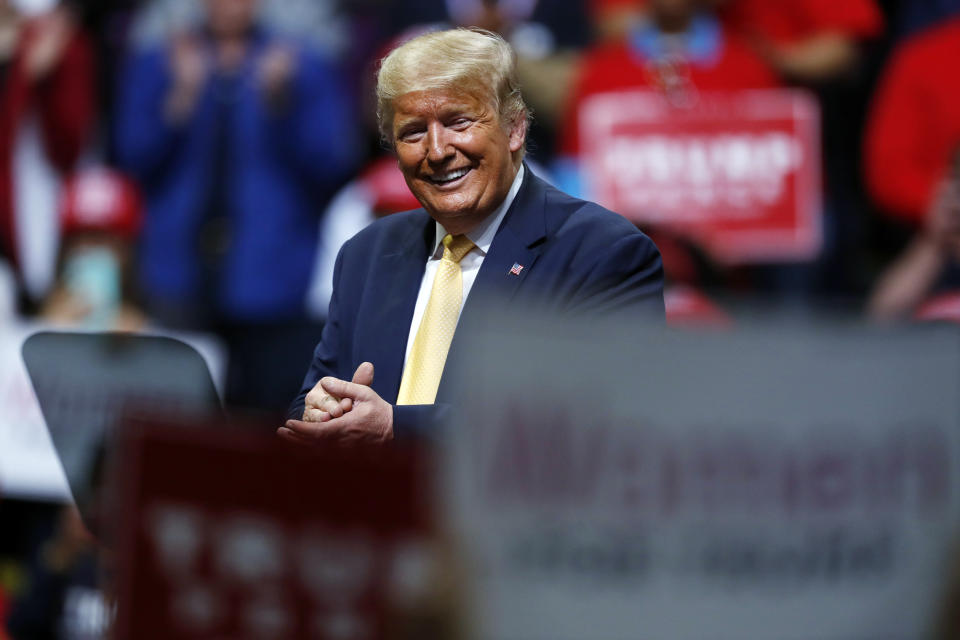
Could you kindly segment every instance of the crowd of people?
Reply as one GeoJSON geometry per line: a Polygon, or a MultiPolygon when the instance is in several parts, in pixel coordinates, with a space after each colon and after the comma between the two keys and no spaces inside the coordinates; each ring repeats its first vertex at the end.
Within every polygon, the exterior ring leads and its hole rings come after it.
{"type": "Polygon", "coordinates": [[[745,303],[862,312],[878,318],[950,317],[955,272],[960,134],[960,93],[947,78],[960,50],[960,1],[798,0],[773,4],[759,0],[593,0],[580,2],[449,0],[445,2],[213,0],[167,0],[85,3],[0,0],[0,263],[9,306],[21,315],[96,328],[157,326],[216,333],[229,349],[228,399],[235,405],[279,409],[295,387],[324,320],[334,257],[341,243],[375,217],[415,206],[376,131],[371,89],[376,62],[393,44],[418,33],[449,25],[476,26],[504,34],[518,52],[525,95],[534,112],[527,159],[536,172],[573,193],[579,191],[582,105],[598,93],[636,88],[660,95],[678,110],[702,93],[797,87],[816,95],[822,121],[821,243],[812,258],[742,265],[717,260],[703,241],[651,222],[640,226],[660,244],[666,266],[668,317],[681,321],[730,322],[745,303]]]}
{"type": "MultiPolygon", "coordinates": [[[[511,0],[114,0],[99,3],[0,0],[0,312],[65,326],[130,330],[159,328],[216,333],[229,350],[226,401],[233,406],[281,412],[299,387],[326,316],[336,255],[342,243],[378,217],[418,207],[378,132],[372,90],[377,61],[397,43],[426,31],[453,26],[476,26],[503,34],[517,51],[525,101],[534,108],[525,167],[576,195],[585,195],[581,112],[594,96],[620,90],[643,90],[681,111],[708,93],[794,88],[814,96],[821,116],[819,243],[812,256],[734,264],[712,254],[709,238],[681,233],[669,224],[639,222],[664,254],[668,322],[728,326],[744,310],[759,306],[803,312],[851,312],[882,321],[960,321],[960,89],[950,78],[960,54],[960,0],[511,0]]],[[[25,630],[49,618],[39,602],[35,618],[13,620],[25,630]]],[[[87,549],[70,531],[68,513],[64,546],[87,549]]]]}

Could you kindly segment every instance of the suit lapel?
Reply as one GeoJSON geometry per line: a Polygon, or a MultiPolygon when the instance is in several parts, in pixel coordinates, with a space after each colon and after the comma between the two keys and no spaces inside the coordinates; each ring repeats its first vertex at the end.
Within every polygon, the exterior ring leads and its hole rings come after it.
{"type": "Polygon", "coordinates": [[[365,359],[375,364],[373,389],[388,402],[395,403],[400,383],[407,339],[413,314],[433,235],[433,220],[425,214],[414,218],[414,222],[401,233],[392,243],[396,251],[383,256],[371,274],[371,290],[367,298],[373,306],[363,310],[365,330],[357,343],[360,347],[358,364],[365,359]]]}
{"type": "Polygon", "coordinates": [[[464,314],[471,314],[487,297],[495,296],[502,302],[509,301],[532,269],[540,252],[538,245],[546,235],[544,204],[545,192],[541,181],[525,166],[525,176],[520,189],[500,227],[478,273],[472,289],[463,310],[462,319],[464,314]]]}

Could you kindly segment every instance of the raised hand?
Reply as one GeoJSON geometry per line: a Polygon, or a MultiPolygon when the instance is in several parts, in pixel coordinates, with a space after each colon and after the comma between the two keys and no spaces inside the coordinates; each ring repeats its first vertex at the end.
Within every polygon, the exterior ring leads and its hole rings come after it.
{"type": "Polygon", "coordinates": [[[304,421],[289,420],[277,432],[279,436],[290,442],[303,445],[317,445],[326,443],[349,444],[382,444],[393,439],[393,408],[369,386],[373,380],[374,369],[372,363],[366,362],[359,366],[351,383],[332,377],[323,377],[307,397],[304,421]],[[314,420],[307,420],[308,413],[314,420]]]}

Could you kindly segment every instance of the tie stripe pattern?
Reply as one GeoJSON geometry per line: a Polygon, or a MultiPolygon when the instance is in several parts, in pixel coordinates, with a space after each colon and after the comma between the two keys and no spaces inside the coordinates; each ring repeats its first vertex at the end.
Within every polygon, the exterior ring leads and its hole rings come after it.
{"type": "Polygon", "coordinates": [[[429,300],[403,373],[397,405],[430,404],[434,402],[452,338],[457,324],[463,296],[462,274],[459,262],[475,245],[464,235],[453,236],[449,234],[443,238],[444,251],[434,278],[429,300]]]}

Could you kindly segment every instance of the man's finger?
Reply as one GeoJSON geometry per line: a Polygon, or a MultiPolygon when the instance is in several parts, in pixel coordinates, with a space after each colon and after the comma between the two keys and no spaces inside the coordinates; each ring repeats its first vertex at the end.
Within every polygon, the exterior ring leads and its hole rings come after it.
{"type": "Polygon", "coordinates": [[[344,409],[342,406],[342,400],[328,396],[321,405],[319,408],[335,417],[339,417],[344,414],[344,409]]]}
{"type": "MultiPolygon", "coordinates": [[[[309,422],[290,419],[286,421],[284,427],[281,427],[279,431],[284,429],[301,439],[300,442],[305,442],[314,443],[320,440],[327,439],[337,430],[329,428],[329,422],[331,418],[327,417],[323,423],[317,422],[309,422]]],[[[337,420],[342,420],[345,418],[341,418],[337,420]]]]}
{"type": "Polygon", "coordinates": [[[314,436],[317,441],[334,442],[344,444],[383,443],[392,437],[379,422],[372,420],[368,412],[355,410],[337,418],[332,418],[322,424],[315,425],[317,429],[314,436]]]}
{"type": "Polygon", "coordinates": [[[284,426],[278,429],[278,435],[291,442],[297,442],[301,444],[314,445],[323,442],[331,443],[343,441],[345,434],[355,422],[355,418],[351,418],[351,413],[335,419],[329,418],[325,423],[310,423],[294,420],[287,420],[284,426]]]}
{"type": "Polygon", "coordinates": [[[289,442],[304,445],[312,445],[323,439],[322,434],[323,430],[319,424],[293,420],[287,420],[285,424],[277,430],[277,435],[289,442]]]}
{"type": "Polygon", "coordinates": [[[324,390],[328,393],[342,399],[349,398],[354,401],[365,396],[370,389],[368,386],[342,380],[332,377],[323,377],[320,382],[324,390]]]}
{"type": "Polygon", "coordinates": [[[316,422],[311,422],[288,419],[281,429],[286,429],[300,435],[311,437],[317,432],[316,422]]]}
{"type": "Polygon", "coordinates": [[[319,411],[327,412],[338,418],[346,410],[350,410],[344,408],[340,399],[330,395],[321,388],[311,391],[305,399],[305,409],[315,409],[319,411]]]}
{"type": "Polygon", "coordinates": [[[338,418],[329,417],[321,424],[314,424],[310,437],[312,442],[324,441],[333,442],[342,442],[356,436],[350,432],[357,431],[358,419],[357,414],[350,412],[338,418]]]}
{"type": "Polygon", "coordinates": [[[333,416],[328,412],[321,409],[308,407],[306,408],[302,417],[302,421],[305,422],[316,423],[329,421],[333,416]]]}
{"type": "Polygon", "coordinates": [[[359,365],[354,374],[352,379],[352,383],[368,386],[372,384],[374,377],[374,367],[372,363],[368,362],[364,362],[359,365]]]}
{"type": "Polygon", "coordinates": [[[288,442],[299,445],[307,445],[315,443],[314,439],[306,437],[286,427],[281,427],[277,429],[277,435],[282,439],[288,442]]]}

